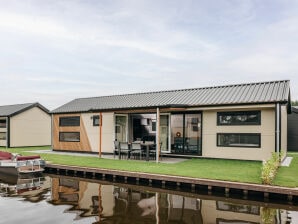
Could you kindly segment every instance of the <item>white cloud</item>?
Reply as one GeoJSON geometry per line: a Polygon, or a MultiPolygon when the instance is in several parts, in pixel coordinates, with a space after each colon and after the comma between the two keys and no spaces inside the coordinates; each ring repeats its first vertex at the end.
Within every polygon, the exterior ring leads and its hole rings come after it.
{"type": "Polygon", "coordinates": [[[62,26],[48,19],[40,17],[36,17],[28,15],[17,14],[13,13],[9,13],[1,12],[0,17],[0,26],[6,28],[10,29],[14,29],[21,33],[25,32],[26,33],[36,35],[40,35],[53,38],[72,38],[73,36],[71,33],[67,32],[67,30],[62,26]]]}
{"type": "MultiPolygon", "coordinates": [[[[266,2],[252,1],[219,1],[216,5],[212,2],[185,0],[182,5],[180,0],[159,1],[155,0],[87,1],[24,1],[16,0],[0,1],[0,73],[2,88],[8,95],[0,97],[1,105],[24,101],[41,101],[52,108],[73,98],[145,91],[209,86],[232,83],[290,78],[293,86],[298,85],[297,74],[298,49],[297,45],[298,33],[298,17],[296,13],[298,6],[290,1],[283,2],[275,1],[266,2]]],[[[293,87],[292,97],[298,99],[298,91],[293,87]]]]}

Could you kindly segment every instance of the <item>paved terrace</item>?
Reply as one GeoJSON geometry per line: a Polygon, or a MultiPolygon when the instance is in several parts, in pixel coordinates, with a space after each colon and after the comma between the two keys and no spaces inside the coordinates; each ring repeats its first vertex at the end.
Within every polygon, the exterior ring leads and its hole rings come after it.
{"type": "MultiPolygon", "coordinates": [[[[94,157],[98,157],[98,154],[86,153],[67,152],[62,152],[50,150],[37,150],[33,152],[35,153],[42,154],[51,154],[62,155],[79,156],[94,157]]],[[[159,161],[159,162],[164,163],[169,163],[167,164],[174,163],[178,163],[187,160],[187,158],[176,158],[162,157],[159,161]]],[[[101,158],[108,159],[114,159],[118,160],[118,156],[113,157],[115,156],[108,154],[102,154],[101,158]]],[[[150,162],[155,162],[155,160],[150,160],[150,162]]],[[[145,158],[143,161],[145,162],[145,158]]],[[[125,160],[124,158],[123,160],[125,160]]]]}

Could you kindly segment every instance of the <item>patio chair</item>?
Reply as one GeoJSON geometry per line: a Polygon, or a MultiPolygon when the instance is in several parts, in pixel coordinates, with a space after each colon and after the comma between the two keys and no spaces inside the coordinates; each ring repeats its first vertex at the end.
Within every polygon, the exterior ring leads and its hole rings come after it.
{"type": "Polygon", "coordinates": [[[113,154],[115,160],[115,155],[118,155],[119,151],[119,141],[115,140],[114,143],[114,149],[113,154]]]}
{"type": "Polygon", "coordinates": [[[139,142],[133,142],[131,145],[131,157],[132,155],[135,159],[139,157],[141,159],[142,159],[143,149],[142,151],[141,143],[139,142]]]}
{"type": "Polygon", "coordinates": [[[130,151],[128,142],[120,142],[119,145],[119,150],[120,156],[119,154],[119,159],[121,159],[121,156],[126,156],[127,160],[128,159],[130,155],[130,151]]]}
{"type": "MultiPolygon", "coordinates": [[[[153,146],[152,147],[149,151],[149,157],[154,158],[152,159],[156,159],[156,148],[157,150],[156,144],[153,146]]],[[[161,152],[162,142],[160,142],[159,155],[159,157],[162,161],[162,156],[161,152]]]]}

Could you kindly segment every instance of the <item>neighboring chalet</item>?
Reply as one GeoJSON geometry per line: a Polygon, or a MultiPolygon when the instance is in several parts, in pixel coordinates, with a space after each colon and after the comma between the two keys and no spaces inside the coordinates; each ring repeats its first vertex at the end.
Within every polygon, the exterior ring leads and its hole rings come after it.
{"type": "Polygon", "coordinates": [[[298,108],[297,106],[293,106],[292,109],[292,113],[288,115],[288,151],[297,151],[298,153],[298,108]]]}
{"type": "Polygon", "coordinates": [[[18,104],[14,105],[0,106],[0,146],[9,147],[37,146],[47,145],[51,145],[51,117],[48,110],[44,107],[38,103],[28,103],[26,104],[18,104]]]}
{"type": "Polygon", "coordinates": [[[205,157],[250,160],[261,160],[268,159],[273,152],[287,151],[287,114],[291,111],[290,98],[290,83],[287,79],[282,81],[275,81],[222,86],[142,93],[76,99],[52,111],[53,130],[52,137],[52,144],[53,150],[96,152],[101,153],[113,153],[114,147],[113,140],[132,142],[136,140],[157,140],[161,145],[161,153],[166,154],[189,156],[201,156],[205,157]]]}

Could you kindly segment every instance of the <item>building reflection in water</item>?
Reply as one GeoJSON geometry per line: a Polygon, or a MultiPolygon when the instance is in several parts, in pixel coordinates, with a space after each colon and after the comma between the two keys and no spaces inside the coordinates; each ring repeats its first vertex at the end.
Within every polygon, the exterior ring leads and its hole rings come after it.
{"type": "Polygon", "coordinates": [[[13,175],[8,175],[0,173],[0,196],[5,197],[19,197],[24,198],[25,201],[35,202],[39,202],[44,200],[47,198],[47,194],[51,191],[51,186],[50,177],[45,177],[41,175],[39,176],[29,176],[21,178],[17,176],[13,175]]]}
{"type": "Polygon", "coordinates": [[[203,200],[196,198],[164,193],[154,193],[149,191],[143,190],[138,186],[137,189],[123,187],[121,186],[92,183],[69,177],[52,178],[52,198],[51,203],[55,205],[71,205],[70,211],[77,212],[77,219],[93,216],[99,221],[92,224],[103,223],[178,223],[197,224],[206,223],[229,224],[276,223],[287,223],[287,214],[284,210],[276,209],[261,208],[260,206],[254,205],[235,204],[228,201],[203,200]]]}

